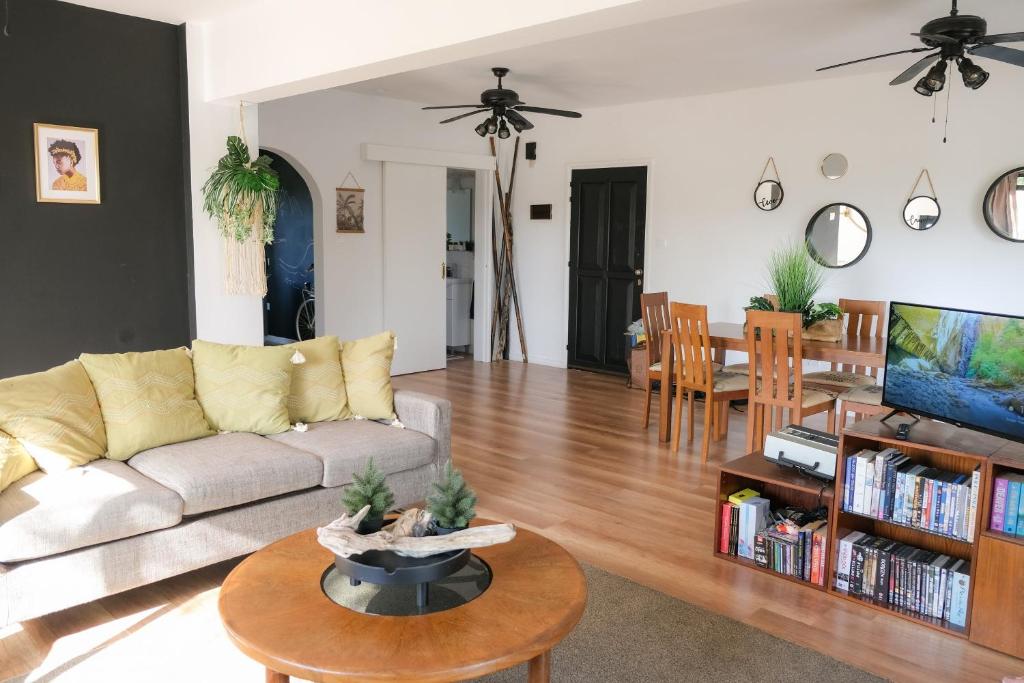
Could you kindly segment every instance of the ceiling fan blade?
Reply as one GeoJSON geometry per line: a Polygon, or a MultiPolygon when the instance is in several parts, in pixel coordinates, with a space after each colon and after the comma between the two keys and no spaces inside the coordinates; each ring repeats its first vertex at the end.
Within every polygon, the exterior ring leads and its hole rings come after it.
{"type": "Polygon", "coordinates": [[[463,118],[482,113],[490,113],[490,110],[477,110],[468,112],[443,120],[438,123],[444,124],[458,120],[463,118]]]}
{"type": "Polygon", "coordinates": [[[1024,32],[1018,32],[1016,33],[1010,33],[990,35],[980,38],[976,43],[983,44],[989,44],[1011,42],[1017,42],[1024,41],[1024,32]]]}
{"type": "Polygon", "coordinates": [[[867,61],[891,56],[924,51],[932,49],[927,47],[916,48],[910,49],[887,53],[865,58],[848,61],[816,69],[816,71],[822,71],[841,67],[867,61]]]}
{"type": "Polygon", "coordinates": [[[940,55],[940,51],[926,56],[913,64],[889,83],[892,86],[903,84],[911,80],[927,68],[934,58],[940,55]]]}
{"type": "Polygon", "coordinates": [[[530,106],[526,105],[518,105],[514,108],[519,111],[523,111],[574,118],[579,118],[583,115],[577,112],[562,110],[530,106]]]}
{"type": "Polygon", "coordinates": [[[984,44],[976,47],[969,50],[970,53],[976,55],[1003,62],[1018,66],[1024,67],[1024,51],[995,45],[984,44]]]}
{"type": "Polygon", "coordinates": [[[534,128],[534,125],[524,117],[514,110],[508,109],[505,113],[506,118],[512,123],[523,130],[528,130],[534,128]]]}
{"type": "Polygon", "coordinates": [[[947,36],[937,34],[933,34],[911,33],[910,35],[937,43],[956,46],[960,46],[960,41],[947,36]]]}
{"type": "Polygon", "coordinates": [[[451,109],[456,108],[485,108],[489,105],[478,104],[473,105],[450,105],[432,106],[428,106],[422,107],[422,110],[451,109]]]}

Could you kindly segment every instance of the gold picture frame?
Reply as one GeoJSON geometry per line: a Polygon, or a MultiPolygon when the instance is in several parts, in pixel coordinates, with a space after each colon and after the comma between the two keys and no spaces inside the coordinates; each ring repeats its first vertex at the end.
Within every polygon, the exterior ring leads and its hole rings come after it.
{"type": "Polygon", "coordinates": [[[101,204],[99,154],[99,129],[56,124],[34,123],[33,130],[35,153],[35,174],[37,202],[85,204],[101,204]]]}
{"type": "Polygon", "coordinates": [[[336,232],[354,234],[364,233],[364,188],[336,188],[336,232]]]}

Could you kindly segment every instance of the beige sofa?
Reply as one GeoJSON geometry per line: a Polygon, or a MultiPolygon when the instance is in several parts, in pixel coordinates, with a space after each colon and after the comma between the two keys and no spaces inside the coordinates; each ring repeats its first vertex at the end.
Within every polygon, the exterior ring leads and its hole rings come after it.
{"type": "Polygon", "coordinates": [[[399,508],[424,499],[450,455],[451,408],[448,401],[413,392],[396,391],[395,409],[405,429],[364,420],[311,423],[306,432],[291,431],[266,437],[245,433],[230,433],[149,449],[123,462],[101,459],[59,474],[32,473],[0,492],[0,626],[26,620],[254,551],[289,534],[329,522],[342,514],[342,489],[371,457],[386,476],[399,508]]]}

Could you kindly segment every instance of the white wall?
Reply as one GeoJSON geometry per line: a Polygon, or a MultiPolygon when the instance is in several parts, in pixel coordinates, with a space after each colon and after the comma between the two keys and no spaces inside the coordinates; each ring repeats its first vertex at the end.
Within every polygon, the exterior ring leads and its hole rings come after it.
{"type": "Polygon", "coordinates": [[[520,47],[733,3],[741,0],[519,0],[514,7],[494,7],[471,0],[340,2],[336,0],[264,0],[248,3],[211,21],[211,67],[205,93],[209,100],[241,98],[261,102],[313,91],[520,47]],[[267,46],[272,46],[275,54],[287,58],[267,59],[267,46]]]}
{"type": "Polygon", "coordinates": [[[787,239],[802,239],[807,222],[817,209],[836,200],[851,203],[865,211],[873,226],[873,242],[866,258],[851,268],[831,271],[821,299],[854,298],[904,300],[1024,315],[1019,283],[1024,247],[996,237],[984,223],[980,206],[988,186],[1001,172],[1024,164],[1024,129],[1015,123],[1024,101],[1019,74],[986,60],[993,77],[983,89],[968,93],[958,84],[953,92],[948,144],[941,143],[945,95],[939,99],[938,124],[931,125],[932,101],[914,94],[910,86],[888,87],[886,76],[878,74],[586,111],[579,121],[534,115],[536,129],[523,139],[538,141],[538,161],[520,164],[514,203],[517,259],[531,361],[565,365],[567,286],[568,177],[570,165],[649,160],[646,291],[668,290],[673,300],[707,303],[711,320],[741,321],[748,297],[763,292],[765,254],[787,239]],[[940,223],[930,231],[918,233],[902,224],[902,207],[921,168],[930,169],[943,211],[940,223]],[[752,192],[769,155],[777,161],[785,191],[785,202],[775,212],[762,212],[753,205],[752,192]],[[829,152],[842,152],[850,161],[849,175],[839,180],[826,180],[819,171],[820,160],[829,152]],[[530,203],[554,203],[552,221],[529,221],[530,203]]]}
{"type": "Polygon", "coordinates": [[[318,316],[323,315],[323,333],[350,339],[380,332],[383,326],[383,248],[381,224],[382,202],[381,162],[362,160],[361,143],[373,143],[488,155],[487,142],[473,133],[473,124],[464,121],[442,126],[436,122],[445,117],[435,112],[424,112],[414,103],[356,94],[333,89],[260,104],[260,140],[266,147],[283,152],[298,162],[311,177],[320,193],[323,224],[320,236],[322,256],[318,263],[318,316]],[[350,170],[365,189],[365,235],[337,234],[335,230],[335,191],[350,170]]]}
{"type": "MultiPolygon", "coordinates": [[[[196,312],[197,336],[202,339],[226,343],[263,345],[263,321],[260,297],[225,294],[224,284],[224,246],[215,222],[203,212],[201,187],[218,161],[225,153],[227,136],[239,134],[239,103],[209,103],[204,100],[206,40],[204,24],[188,24],[186,30],[188,71],[190,162],[193,230],[194,285],[196,312]]],[[[259,149],[257,108],[249,105],[246,109],[246,131],[251,153],[259,149]]]]}

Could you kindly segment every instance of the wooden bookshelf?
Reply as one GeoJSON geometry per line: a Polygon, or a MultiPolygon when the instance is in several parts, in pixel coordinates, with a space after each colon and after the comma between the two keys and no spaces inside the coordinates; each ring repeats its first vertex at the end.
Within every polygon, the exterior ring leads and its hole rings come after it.
{"type": "Polygon", "coordinates": [[[989,528],[993,478],[1005,472],[1024,472],[1024,445],[932,421],[922,421],[913,427],[908,441],[896,439],[897,418],[885,424],[877,416],[848,427],[841,436],[834,484],[822,482],[791,469],[779,467],[757,452],[725,463],[720,468],[715,514],[714,555],[728,562],[819,590],[842,599],[1024,659],[1024,628],[1019,615],[1024,614],[1024,537],[1011,536],[989,528]],[[843,497],[834,493],[844,491],[845,457],[866,448],[877,451],[890,447],[898,449],[917,463],[948,471],[969,474],[980,467],[978,510],[971,542],[917,528],[842,510],[843,497]],[[972,562],[966,626],[962,627],[866,597],[838,590],[835,584],[839,541],[851,531],[860,531],[972,562]],[[732,493],[747,487],[757,490],[776,507],[791,505],[809,508],[824,506],[830,511],[826,553],[827,578],[824,588],[756,565],[753,561],[720,553],[721,505],[732,493]]]}
{"type": "MultiPolygon", "coordinates": [[[[879,451],[892,447],[907,455],[915,463],[942,470],[970,475],[978,468],[981,474],[978,509],[971,542],[928,530],[877,518],[843,509],[842,495],[833,507],[830,522],[830,547],[837,548],[840,540],[854,530],[885,538],[933,552],[971,561],[972,573],[977,566],[978,540],[981,534],[984,503],[981,496],[986,484],[986,468],[990,457],[1006,444],[1004,440],[940,423],[923,420],[911,429],[909,440],[898,440],[895,436],[900,421],[897,417],[884,424],[879,417],[857,423],[846,429],[841,437],[837,464],[836,491],[845,491],[845,459],[865,449],[879,451]]],[[[836,567],[838,552],[833,552],[827,584],[831,594],[961,637],[968,637],[971,625],[971,611],[975,582],[972,577],[968,599],[968,614],[965,628],[860,595],[852,594],[836,588],[836,567]]]]}
{"type": "MultiPolygon", "coordinates": [[[[765,459],[761,453],[753,453],[724,463],[720,469],[715,511],[715,532],[713,550],[714,555],[726,561],[824,592],[825,587],[757,565],[753,560],[720,552],[720,541],[722,529],[721,504],[728,500],[729,495],[746,488],[757,490],[762,497],[771,500],[773,509],[790,505],[810,509],[824,507],[828,509],[830,518],[834,500],[833,485],[803,474],[794,469],[781,467],[765,459]]],[[[826,544],[826,567],[830,566],[831,543],[826,544]]]]}
{"type": "Polygon", "coordinates": [[[975,589],[970,639],[974,642],[1020,658],[1024,658],[1024,628],[1021,624],[1021,616],[1024,612],[1024,537],[1014,536],[989,528],[994,479],[1004,473],[1024,473],[1024,445],[1006,441],[988,460],[983,491],[984,496],[981,508],[981,536],[977,551],[978,562],[972,579],[975,589]]]}

